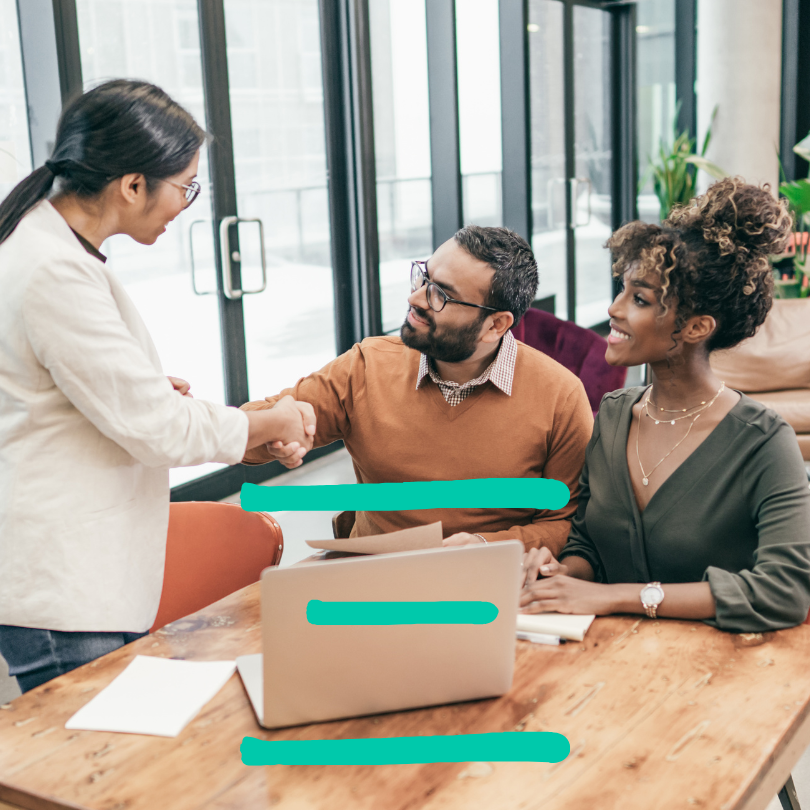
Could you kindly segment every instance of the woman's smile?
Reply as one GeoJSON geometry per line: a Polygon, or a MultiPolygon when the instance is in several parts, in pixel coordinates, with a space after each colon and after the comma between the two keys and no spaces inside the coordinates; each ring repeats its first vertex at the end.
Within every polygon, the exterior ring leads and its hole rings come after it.
{"type": "Polygon", "coordinates": [[[631,339],[630,335],[618,329],[618,328],[611,324],[610,333],[608,336],[607,340],[609,344],[617,344],[631,339]]]}

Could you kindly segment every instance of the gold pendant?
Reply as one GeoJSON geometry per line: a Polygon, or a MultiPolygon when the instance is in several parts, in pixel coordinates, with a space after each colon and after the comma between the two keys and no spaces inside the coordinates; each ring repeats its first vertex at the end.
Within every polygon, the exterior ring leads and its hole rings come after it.
{"type": "Polygon", "coordinates": [[[642,480],[644,486],[648,486],[649,481],[647,477],[644,477],[642,480]]]}

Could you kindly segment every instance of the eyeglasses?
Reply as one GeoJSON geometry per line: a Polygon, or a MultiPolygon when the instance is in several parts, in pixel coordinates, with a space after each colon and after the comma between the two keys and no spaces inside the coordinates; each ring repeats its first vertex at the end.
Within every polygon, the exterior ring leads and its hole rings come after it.
{"type": "Polygon", "coordinates": [[[454,299],[449,296],[434,282],[428,278],[426,268],[427,261],[412,261],[411,272],[411,292],[414,292],[427,284],[426,296],[429,307],[436,312],[441,312],[447,303],[452,303],[495,312],[501,311],[496,308],[475,304],[454,299]]]}
{"type": "Polygon", "coordinates": [[[189,185],[180,184],[166,179],[165,182],[177,188],[183,189],[185,193],[186,207],[190,206],[194,202],[201,192],[201,186],[199,182],[194,181],[189,185]]]}

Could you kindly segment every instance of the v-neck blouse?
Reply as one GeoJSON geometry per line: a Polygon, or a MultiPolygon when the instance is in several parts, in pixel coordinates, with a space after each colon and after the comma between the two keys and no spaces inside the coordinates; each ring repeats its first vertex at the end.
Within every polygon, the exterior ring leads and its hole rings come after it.
{"type": "Polygon", "coordinates": [[[573,520],[569,539],[560,557],[579,556],[590,562],[600,583],[657,582],[667,583],[708,581],[716,603],[716,618],[707,622],[723,630],[758,632],[793,626],[804,621],[810,607],[810,488],[793,429],[776,413],[744,395],[712,432],[656,491],[643,512],[639,511],[629,473],[626,451],[633,406],[647,389],[631,388],[610,393],[603,399],[586,453],[577,512],[573,520]]]}

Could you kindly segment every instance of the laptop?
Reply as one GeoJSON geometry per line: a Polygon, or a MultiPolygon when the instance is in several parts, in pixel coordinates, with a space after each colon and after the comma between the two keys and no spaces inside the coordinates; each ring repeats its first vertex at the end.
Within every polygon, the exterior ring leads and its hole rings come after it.
{"type": "Polygon", "coordinates": [[[515,632],[524,546],[516,540],[483,545],[432,549],[311,562],[290,567],[265,569],[261,579],[262,654],[237,657],[237,667],[260,724],[270,729],[504,695],[511,688],[516,643],[515,632]],[[311,599],[326,602],[412,602],[461,601],[490,602],[498,608],[495,620],[485,624],[335,625],[309,624],[306,608],[311,599]]]}

